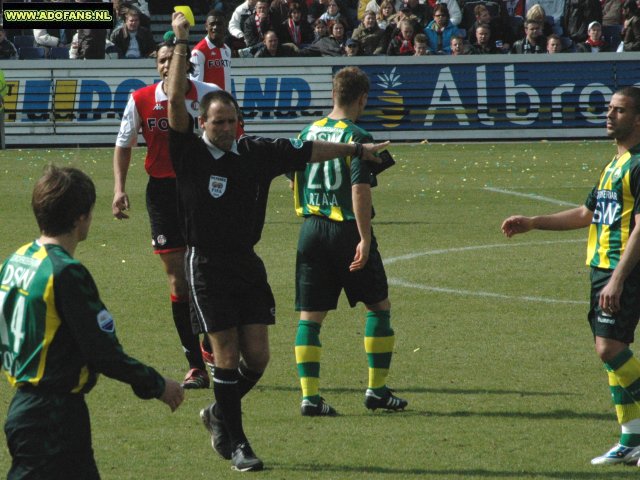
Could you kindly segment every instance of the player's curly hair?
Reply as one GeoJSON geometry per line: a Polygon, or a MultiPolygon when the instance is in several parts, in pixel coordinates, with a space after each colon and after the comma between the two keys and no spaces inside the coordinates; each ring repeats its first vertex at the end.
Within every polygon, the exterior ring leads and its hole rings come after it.
{"type": "Polygon", "coordinates": [[[333,91],[336,104],[340,106],[345,106],[354,103],[363,94],[369,92],[370,87],[370,83],[366,73],[357,67],[350,66],[342,69],[336,73],[333,79],[333,91]]]}

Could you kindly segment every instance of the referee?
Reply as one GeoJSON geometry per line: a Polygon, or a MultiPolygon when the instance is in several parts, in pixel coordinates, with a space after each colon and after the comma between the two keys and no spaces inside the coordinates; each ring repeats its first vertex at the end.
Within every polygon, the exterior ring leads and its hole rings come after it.
{"type": "MultiPolygon", "coordinates": [[[[232,96],[224,91],[208,93],[201,101],[199,123],[204,133],[201,139],[192,133],[191,117],[187,113],[184,100],[186,78],[180,72],[178,62],[171,62],[168,78],[170,153],[176,175],[180,215],[183,219],[187,246],[186,268],[193,314],[202,332],[208,333],[216,361],[213,378],[216,403],[201,411],[201,417],[212,436],[212,445],[221,456],[231,460],[234,468],[241,471],[261,470],[264,464],[254,453],[243,430],[241,412],[241,398],[260,380],[269,360],[268,325],[275,324],[275,304],[263,262],[253,250],[259,239],[264,221],[268,189],[273,178],[290,171],[304,169],[307,162],[321,162],[332,158],[356,154],[365,160],[380,162],[374,154],[387,146],[388,142],[377,144],[343,144],[245,136],[235,139],[239,111],[232,96]]],[[[189,23],[182,13],[175,12],[171,23],[177,40],[174,55],[186,56],[189,23]]]]}

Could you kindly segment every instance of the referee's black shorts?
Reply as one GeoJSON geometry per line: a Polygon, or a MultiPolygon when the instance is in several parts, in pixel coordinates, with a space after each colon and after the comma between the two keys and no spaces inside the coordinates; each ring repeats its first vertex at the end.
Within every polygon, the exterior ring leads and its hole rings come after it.
{"type": "Polygon", "coordinates": [[[270,325],[275,323],[275,301],[271,288],[268,283],[266,270],[262,261],[253,251],[240,254],[230,254],[214,255],[193,247],[188,247],[185,261],[187,278],[189,285],[191,315],[195,333],[216,332],[248,324],[261,324],[270,325]]]}
{"type": "Polygon", "coordinates": [[[181,225],[178,214],[178,206],[176,182],[176,178],[161,178],[149,177],[146,192],[146,204],[151,226],[152,244],[155,254],[167,253],[185,249],[185,241],[180,226],[181,225]]]}

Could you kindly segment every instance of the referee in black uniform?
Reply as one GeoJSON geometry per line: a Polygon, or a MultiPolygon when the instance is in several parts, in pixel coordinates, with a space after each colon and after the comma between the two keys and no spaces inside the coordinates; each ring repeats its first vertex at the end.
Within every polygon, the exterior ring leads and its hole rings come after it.
{"type": "MultiPolygon", "coordinates": [[[[240,471],[261,470],[264,464],[253,452],[243,431],[241,413],[241,399],[260,379],[269,360],[268,325],[275,323],[275,304],[264,265],[253,249],[260,237],[264,220],[268,189],[272,179],[286,172],[304,169],[306,162],[321,162],[332,158],[356,155],[367,160],[380,162],[374,154],[387,146],[388,142],[377,144],[345,144],[325,142],[305,142],[294,139],[267,139],[250,136],[235,139],[238,115],[235,99],[225,91],[210,92],[201,99],[199,124],[204,133],[201,138],[194,135],[191,118],[186,111],[184,96],[186,77],[179,71],[179,62],[172,62],[168,78],[170,153],[176,174],[180,215],[183,220],[187,247],[186,267],[193,315],[202,332],[208,332],[216,362],[213,378],[216,403],[201,411],[201,418],[211,434],[213,447],[223,457],[232,460],[233,467],[240,471]]],[[[171,23],[176,37],[175,55],[188,56],[188,22],[182,13],[175,12],[171,23]]]]}

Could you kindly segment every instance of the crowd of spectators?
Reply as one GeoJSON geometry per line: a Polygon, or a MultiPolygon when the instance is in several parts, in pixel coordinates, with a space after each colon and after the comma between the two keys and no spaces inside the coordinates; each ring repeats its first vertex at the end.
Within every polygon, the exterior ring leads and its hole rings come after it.
{"type": "MultiPolygon", "coordinates": [[[[228,31],[225,42],[236,57],[255,57],[411,55],[522,54],[577,52],[591,53],[604,52],[640,51],[640,26],[638,0],[244,0],[181,0],[180,4],[190,4],[202,19],[210,9],[228,18],[228,31]]],[[[155,38],[152,32],[153,0],[112,0],[117,19],[112,30],[55,30],[33,29],[33,45],[14,45],[0,28],[0,59],[23,58],[20,48],[33,46],[45,52],[42,58],[68,52],[68,58],[81,59],[114,58],[144,58],[154,55],[155,47],[162,39],[155,38]]],[[[79,2],[100,2],[108,0],[75,0],[79,2]]],[[[161,2],[166,8],[171,1],[161,2]]],[[[49,0],[61,2],[74,0],[49,0]]]]}

